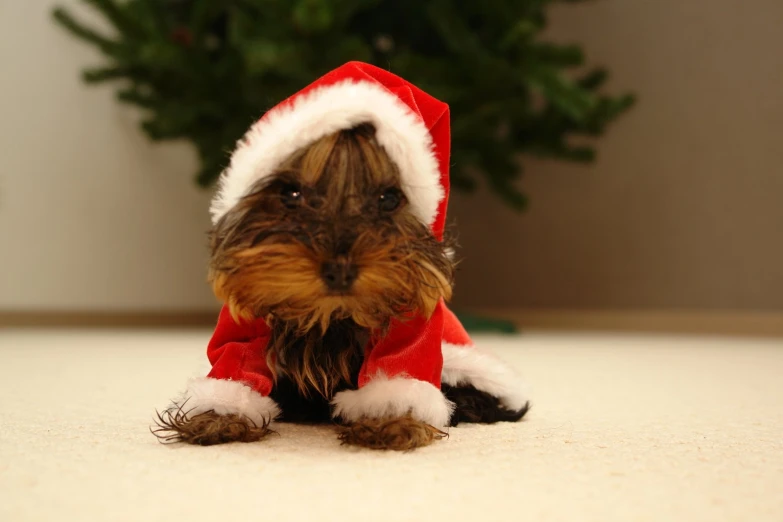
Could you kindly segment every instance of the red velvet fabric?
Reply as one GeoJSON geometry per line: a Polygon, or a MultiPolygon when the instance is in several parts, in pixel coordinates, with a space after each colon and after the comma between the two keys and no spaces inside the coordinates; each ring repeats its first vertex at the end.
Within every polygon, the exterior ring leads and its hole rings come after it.
{"type": "MultiPolygon", "coordinates": [[[[459,345],[472,345],[471,340],[454,314],[441,301],[429,319],[419,316],[402,321],[394,321],[386,336],[373,335],[365,351],[365,360],[359,375],[359,388],[363,387],[379,374],[389,377],[404,376],[431,383],[440,389],[443,362],[442,341],[459,345]]],[[[270,328],[262,318],[252,322],[235,323],[227,307],[223,307],[220,313],[217,326],[208,347],[208,358],[213,367],[207,377],[243,382],[262,395],[268,396],[272,390],[273,376],[266,363],[266,349],[270,336],[270,328]]]]}
{"type": "Polygon", "coordinates": [[[266,363],[266,349],[270,336],[270,329],[263,319],[252,322],[235,322],[230,313],[228,307],[224,306],[220,313],[217,325],[207,349],[207,355],[212,367],[207,377],[225,380],[231,380],[243,382],[264,396],[269,396],[273,386],[273,376],[266,363]]]}

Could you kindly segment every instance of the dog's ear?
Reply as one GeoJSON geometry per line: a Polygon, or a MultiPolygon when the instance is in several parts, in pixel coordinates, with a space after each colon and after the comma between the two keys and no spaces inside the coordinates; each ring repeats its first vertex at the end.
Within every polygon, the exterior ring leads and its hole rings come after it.
{"type": "Polygon", "coordinates": [[[225,302],[226,295],[224,291],[225,283],[225,277],[222,273],[219,267],[225,263],[226,254],[225,247],[229,229],[236,228],[239,218],[235,209],[232,209],[226,213],[213,225],[209,231],[209,237],[210,255],[208,275],[208,281],[218,299],[225,302]]]}
{"type": "Polygon", "coordinates": [[[239,208],[236,206],[227,212],[219,219],[217,223],[212,226],[208,233],[210,249],[210,254],[213,260],[226,244],[226,240],[236,232],[243,220],[245,213],[244,209],[239,208]]]}
{"type": "MultiPolygon", "coordinates": [[[[242,241],[239,237],[241,227],[247,213],[241,202],[223,215],[211,228],[209,232],[210,259],[209,261],[208,280],[217,298],[227,304],[232,298],[227,290],[227,283],[231,268],[234,264],[233,254],[237,249],[237,243],[242,241]]],[[[234,306],[231,315],[235,314],[234,306]]]]}
{"type": "Polygon", "coordinates": [[[229,267],[232,262],[230,255],[221,247],[213,248],[213,253],[208,272],[208,281],[216,298],[225,305],[227,306],[235,322],[247,321],[251,321],[256,318],[253,310],[244,303],[240,303],[235,294],[235,282],[232,275],[233,269],[229,267]]]}
{"type": "Polygon", "coordinates": [[[210,249],[213,262],[219,257],[222,251],[228,248],[235,248],[239,246],[250,246],[252,238],[248,237],[239,237],[247,231],[248,219],[253,213],[258,214],[262,209],[268,211],[270,196],[269,192],[279,180],[276,176],[257,182],[248,193],[244,196],[213,225],[208,233],[210,249]]]}

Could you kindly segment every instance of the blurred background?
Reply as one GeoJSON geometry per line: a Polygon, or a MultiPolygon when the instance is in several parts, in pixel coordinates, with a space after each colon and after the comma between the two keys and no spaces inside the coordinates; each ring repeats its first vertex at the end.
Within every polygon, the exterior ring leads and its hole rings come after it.
{"type": "MultiPolygon", "coordinates": [[[[526,120],[539,136],[555,122],[581,142],[554,153],[563,142],[535,137],[516,141],[497,135],[506,148],[487,156],[494,145],[463,146],[450,212],[461,246],[455,305],[459,309],[511,320],[525,328],[691,331],[783,335],[783,97],[783,4],[779,0],[688,2],[673,0],[597,0],[581,2],[531,2],[530,14],[519,27],[526,41],[560,44],[525,55],[530,44],[509,40],[508,46],[520,45],[515,60],[540,59],[540,68],[526,71],[519,97],[535,112],[526,120]],[[612,73],[598,91],[581,93],[569,79],[584,79],[594,65],[612,73]],[[515,169],[491,161],[512,155],[515,169]],[[551,107],[550,120],[534,119],[551,107]],[[589,111],[600,106],[607,110],[599,117],[589,111]],[[540,73],[562,69],[563,76],[540,73]]],[[[81,71],[112,62],[54,21],[52,11],[59,5],[77,22],[113,33],[105,15],[79,0],[0,0],[0,83],[0,325],[104,324],[131,325],[212,324],[218,305],[205,282],[210,187],[204,159],[186,138],[153,143],[139,126],[144,113],[116,100],[117,84],[87,86],[81,71]]],[[[434,90],[453,97],[452,119],[469,114],[493,93],[491,86],[459,82],[460,92],[449,91],[447,82],[487,75],[473,49],[450,44],[447,33],[457,25],[460,2],[435,2],[445,26],[418,39],[442,38],[445,42],[439,68],[431,65],[432,49],[405,55],[400,35],[409,34],[415,52],[417,23],[367,38],[372,49],[342,49],[347,58],[383,60],[390,69],[414,81],[421,70],[432,70],[434,90]]],[[[277,90],[312,80],[326,70],[294,70],[274,84],[277,90]]],[[[246,116],[248,124],[272,104],[274,96],[246,116]]],[[[310,15],[302,11],[289,20],[305,23],[310,15]]],[[[466,133],[454,147],[476,142],[466,133]]],[[[189,34],[176,33],[175,43],[188,42],[189,34]]],[[[309,60],[313,69],[326,66],[326,61],[309,60]]],[[[463,21],[475,19],[476,13],[461,13],[463,21]]],[[[480,123],[498,125],[491,116],[480,123]]]]}

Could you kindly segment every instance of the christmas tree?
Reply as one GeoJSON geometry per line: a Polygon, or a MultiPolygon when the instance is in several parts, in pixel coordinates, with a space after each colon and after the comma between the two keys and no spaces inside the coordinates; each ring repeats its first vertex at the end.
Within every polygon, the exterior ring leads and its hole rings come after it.
{"type": "Polygon", "coordinates": [[[105,17],[114,29],[107,35],[78,21],[66,9],[56,8],[53,17],[73,34],[97,47],[105,56],[106,64],[83,71],[84,81],[95,84],[119,79],[118,100],[139,106],[145,113],[142,127],[151,140],[189,140],[197,149],[202,167],[195,178],[203,187],[212,184],[226,165],[230,151],[249,126],[267,110],[320,75],[350,60],[362,60],[391,70],[451,105],[452,125],[452,185],[456,190],[473,191],[481,180],[513,208],[524,208],[525,198],[514,185],[522,171],[520,153],[584,162],[593,160],[594,149],[571,144],[574,137],[600,135],[609,122],[634,103],[631,95],[609,96],[598,92],[608,75],[604,69],[586,67],[584,53],[577,45],[557,45],[539,40],[546,23],[546,10],[554,0],[486,0],[479,2],[441,0],[84,0],[105,17]]]}

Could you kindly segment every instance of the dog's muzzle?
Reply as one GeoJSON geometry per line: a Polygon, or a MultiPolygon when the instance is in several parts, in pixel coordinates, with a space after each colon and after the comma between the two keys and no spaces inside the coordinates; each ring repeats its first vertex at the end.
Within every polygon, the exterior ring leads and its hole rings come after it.
{"type": "Polygon", "coordinates": [[[332,261],[323,262],[321,269],[321,278],[329,290],[337,292],[347,292],[352,286],[358,276],[358,267],[350,262],[344,257],[341,256],[332,261]]]}

